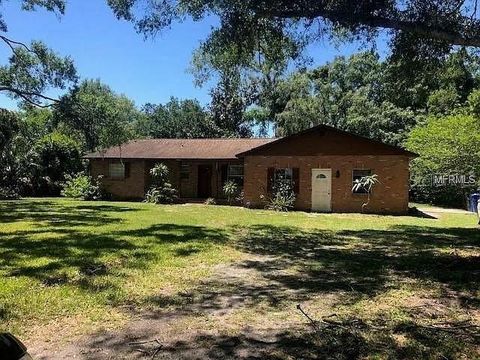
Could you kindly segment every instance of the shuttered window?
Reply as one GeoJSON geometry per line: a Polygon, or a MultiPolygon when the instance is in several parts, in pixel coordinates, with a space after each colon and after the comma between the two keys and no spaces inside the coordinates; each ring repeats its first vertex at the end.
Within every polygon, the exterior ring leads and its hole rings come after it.
{"type": "Polygon", "coordinates": [[[188,164],[183,164],[183,162],[180,166],[180,179],[184,180],[185,179],[189,179],[190,173],[190,165],[188,164]]]}
{"type": "Polygon", "coordinates": [[[228,180],[230,181],[234,181],[237,185],[242,186],[243,186],[244,182],[244,166],[242,165],[229,165],[228,168],[228,180]]]}
{"type": "Polygon", "coordinates": [[[292,186],[294,193],[298,194],[300,189],[299,187],[300,183],[299,174],[299,168],[268,168],[267,173],[267,192],[270,193],[272,192],[276,181],[288,181],[292,186]]]}
{"type": "Polygon", "coordinates": [[[119,163],[110,163],[109,166],[109,178],[114,179],[124,179],[126,176],[126,165],[127,164],[118,162],[119,163]]]}

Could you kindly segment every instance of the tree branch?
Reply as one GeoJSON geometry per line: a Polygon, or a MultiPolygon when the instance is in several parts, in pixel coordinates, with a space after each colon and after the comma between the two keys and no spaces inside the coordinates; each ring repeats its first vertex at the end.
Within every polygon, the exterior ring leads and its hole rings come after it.
{"type": "Polygon", "coordinates": [[[15,46],[18,46],[23,48],[29,52],[33,52],[27,45],[21,42],[10,39],[2,35],[0,35],[0,39],[4,41],[12,51],[12,52],[16,54],[16,50],[15,46]]]}
{"type": "MultiPolygon", "coordinates": [[[[360,13],[362,12],[350,13],[340,10],[329,10],[321,5],[316,8],[280,8],[258,9],[257,14],[262,17],[274,17],[286,19],[297,18],[302,18],[310,20],[321,17],[340,24],[351,25],[357,24],[371,27],[398,30],[414,33],[429,38],[446,41],[453,45],[469,46],[480,47],[480,36],[468,36],[457,31],[453,31],[443,27],[424,23],[420,21],[408,21],[402,20],[400,15],[393,17],[388,17],[382,14],[360,13]]],[[[480,34],[480,27],[472,29],[480,34]]]]}
{"type": "Polygon", "coordinates": [[[36,92],[24,91],[8,86],[6,86],[0,85],[0,92],[5,91],[13,93],[32,105],[42,108],[47,108],[53,106],[54,104],[59,102],[59,100],[36,92]],[[31,97],[38,97],[52,102],[54,103],[48,104],[42,104],[33,100],[31,97]]]}

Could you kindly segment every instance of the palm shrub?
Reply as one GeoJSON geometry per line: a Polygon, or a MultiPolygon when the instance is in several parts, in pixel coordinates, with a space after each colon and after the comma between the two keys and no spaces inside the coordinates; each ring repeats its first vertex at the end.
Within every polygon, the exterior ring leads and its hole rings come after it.
{"type": "Polygon", "coordinates": [[[362,211],[363,213],[365,208],[370,202],[371,192],[376,184],[379,183],[377,174],[371,174],[373,175],[364,176],[359,179],[355,179],[353,186],[352,191],[356,191],[363,190],[366,192],[367,196],[367,201],[362,204],[362,211]]]}
{"type": "Polygon", "coordinates": [[[233,200],[235,200],[239,194],[240,190],[238,185],[234,182],[234,181],[230,180],[224,184],[223,188],[223,192],[227,198],[228,201],[230,205],[232,204],[233,200]]]}
{"type": "Polygon", "coordinates": [[[169,180],[169,170],[167,166],[162,163],[158,163],[150,170],[150,174],[152,178],[152,185],[146,194],[145,198],[145,202],[159,204],[163,204],[174,203],[178,198],[178,192],[173,187],[169,180]]]}
{"type": "Polygon", "coordinates": [[[78,173],[72,176],[68,174],[65,175],[66,180],[63,185],[63,189],[61,191],[61,195],[65,197],[83,200],[100,200],[105,197],[100,183],[101,175],[95,179],[83,173],[78,173]]]}
{"type": "Polygon", "coordinates": [[[270,210],[281,211],[287,211],[294,207],[296,196],[291,181],[284,179],[277,179],[274,184],[272,189],[272,193],[266,197],[262,196],[265,202],[265,208],[270,210]]]}

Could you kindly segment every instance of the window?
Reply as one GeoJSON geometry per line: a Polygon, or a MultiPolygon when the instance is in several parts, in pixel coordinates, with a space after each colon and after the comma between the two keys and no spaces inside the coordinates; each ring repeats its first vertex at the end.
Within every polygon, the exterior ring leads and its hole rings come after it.
{"type": "Polygon", "coordinates": [[[230,181],[234,181],[237,185],[242,186],[243,186],[244,180],[244,169],[243,165],[230,165],[228,166],[228,170],[227,179],[230,181]]]}
{"type": "Polygon", "coordinates": [[[125,177],[125,164],[123,163],[110,163],[109,166],[109,178],[114,179],[124,179],[125,177]]]}
{"type": "MultiPolygon", "coordinates": [[[[352,189],[355,184],[355,182],[356,180],[360,180],[362,177],[369,176],[372,174],[372,170],[353,170],[352,175],[352,189]]],[[[364,188],[358,188],[360,189],[352,190],[353,193],[360,194],[366,194],[367,192],[368,191],[364,188]]]]}
{"type": "Polygon", "coordinates": [[[293,173],[292,168],[278,168],[280,169],[275,169],[274,178],[274,183],[280,180],[286,180],[291,183],[292,183],[293,179],[293,173]]]}
{"type": "Polygon", "coordinates": [[[272,193],[274,189],[276,182],[280,180],[285,180],[290,183],[295,193],[298,194],[300,189],[299,187],[300,185],[299,168],[268,168],[267,175],[267,189],[268,193],[272,193]]]}
{"type": "Polygon", "coordinates": [[[190,173],[190,165],[188,164],[181,164],[180,169],[180,179],[189,179],[190,173]]]}

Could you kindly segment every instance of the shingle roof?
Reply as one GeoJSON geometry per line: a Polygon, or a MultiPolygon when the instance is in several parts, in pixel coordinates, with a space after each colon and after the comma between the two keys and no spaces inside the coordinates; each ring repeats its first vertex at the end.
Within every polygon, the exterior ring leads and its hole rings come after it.
{"type": "Polygon", "coordinates": [[[115,146],[101,152],[89,153],[84,157],[89,159],[100,158],[148,159],[235,159],[238,154],[268,143],[276,139],[256,138],[245,138],[239,139],[235,138],[233,139],[156,139],[134,140],[122,145],[121,147],[115,146]]]}

